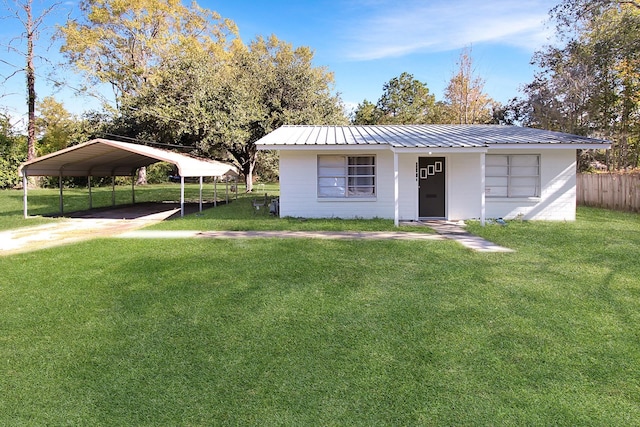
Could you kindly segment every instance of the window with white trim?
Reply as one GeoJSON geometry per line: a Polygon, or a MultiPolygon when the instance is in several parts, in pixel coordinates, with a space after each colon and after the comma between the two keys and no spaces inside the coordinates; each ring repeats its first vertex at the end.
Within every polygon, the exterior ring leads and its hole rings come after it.
{"type": "Polygon", "coordinates": [[[508,198],[531,197],[540,197],[540,155],[492,155],[485,156],[485,193],[487,197],[504,197],[508,198]]]}
{"type": "Polygon", "coordinates": [[[323,198],[352,198],[375,197],[376,193],[375,156],[353,156],[331,155],[318,155],[318,197],[323,198]]]}

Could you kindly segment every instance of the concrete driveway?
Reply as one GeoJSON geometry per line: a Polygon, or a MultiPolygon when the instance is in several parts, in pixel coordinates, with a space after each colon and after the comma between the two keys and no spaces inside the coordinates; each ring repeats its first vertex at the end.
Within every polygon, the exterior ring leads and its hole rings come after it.
{"type": "Polygon", "coordinates": [[[98,237],[109,237],[139,229],[164,220],[179,214],[179,207],[174,204],[142,203],[134,205],[112,208],[103,208],[69,214],[52,223],[31,227],[25,227],[0,232],[0,256],[32,251],[90,239],[98,237]]]}

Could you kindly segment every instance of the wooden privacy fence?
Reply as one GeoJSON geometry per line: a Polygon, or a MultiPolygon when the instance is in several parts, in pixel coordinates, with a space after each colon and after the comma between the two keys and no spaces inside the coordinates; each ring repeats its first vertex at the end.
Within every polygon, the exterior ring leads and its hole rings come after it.
{"type": "Polygon", "coordinates": [[[579,173],[577,176],[577,205],[600,207],[610,209],[636,212],[640,212],[640,173],[626,174],[600,173],[593,174],[579,173]]]}

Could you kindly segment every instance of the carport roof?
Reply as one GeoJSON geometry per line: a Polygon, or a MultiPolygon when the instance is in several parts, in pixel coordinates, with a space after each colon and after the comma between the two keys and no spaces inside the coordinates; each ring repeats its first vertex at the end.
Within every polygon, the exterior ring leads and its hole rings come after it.
{"type": "Polygon", "coordinates": [[[222,176],[230,173],[237,174],[237,169],[233,166],[219,161],[200,159],[170,151],[142,145],[104,139],[96,139],[71,147],[22,163],[19,172],[31,176],[128,176],[133,174],[138,168],[147,166],[160,161],[171,163],[177,166],[179,175],[186,177],[222,176]]]}
{"type": "Polygon", "coordinates": [[[282,126],[259,140],[256,144],[260,149],[281,149],[294,146],[327,146],[331,147],[384,145],[395,148],[425,149],[434,148],[457,149],[475,149],[501,145],[517,146],[532,145],[566,145],[577,148],[608,148],[610,144],[608,141],[558,132],[515,126],[493,125],[455,125],[437,124],[435,125],[389,125],[367,126],[282,126]]]}

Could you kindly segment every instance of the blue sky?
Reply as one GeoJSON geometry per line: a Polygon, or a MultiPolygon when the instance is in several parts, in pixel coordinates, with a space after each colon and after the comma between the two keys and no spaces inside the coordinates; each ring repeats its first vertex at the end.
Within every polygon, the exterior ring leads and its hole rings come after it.
{"type": "MultiPolygon", "coordinates": [[[[442,99],[444,89],[454,71],[462,48],[471,47],[476,73],[486,80],[485,91],[494,99],[504,103],[519,94],[518,88],[532,80],[534,69],[530,62],[533,52],[549,43],[553,31],[547,23],[548,12],[560,0],[458,0],[454,2],[441,0],[320,0],[316,1],[274,0],[233,0],[224,2],[207,0],[199,0],[200,6],[213,10],[237,23],[242,40],[248,41],[259,35],[273,35],[296,46],[309,46],[315,51],[314,65],[326,67],[335,74],[336,89],[347,106],[353,106],[365,99],[375,103],[382,93],[384,83],[406,71],[427,85],[437,99],[442,99]]],[[[70,89],[54,90],[42,72],[38,81],[39,98],[52,94],[70,111],[77,114],[98,106],[95,101],[77,96],[70,89]]],[[[24,77],[20,75],[11,79],[0,88],[0,108],[19,118],[24,116],[24,77]]],[[[63,10],[50,16],[47,22],[50,26],[64,22],[65,14],[76,9],[77,1],[65,1],[63,10]]],[[[0,39],[4,43],[16,34],[19,28],[11,19],[4,19],[0,31],[0,39]]],[[[54,61],[58,58],[56,45],[46,52],[47,40],[40,40],[40,53],[54,61]]],[[[1,59],[20,64],[20,60],[3,49],[1,59]]],[[[0,64],[0,75],[6,76],[9,71],[5,64],[0,64]]],[[[35,6],[41,8],[51,2],[34,0],[35,6]]]]}

